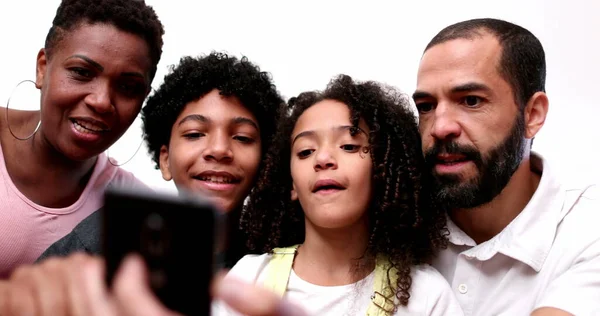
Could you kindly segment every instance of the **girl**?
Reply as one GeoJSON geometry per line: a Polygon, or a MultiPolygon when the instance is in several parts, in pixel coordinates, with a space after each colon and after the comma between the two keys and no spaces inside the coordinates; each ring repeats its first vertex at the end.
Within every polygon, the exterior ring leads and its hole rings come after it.
{"type": "MultiPolygon", "coordinates": [[[[458,315],[462,313],[447,283],[439,273],[427,264],[439,248],[445,246],[445,213],[430,202],[426,177],[421,174],[423,160],[416,120],[409,108],[408,99],[391,88],[381,86],[373,82],[355,83],[350,77],[342,75],[330,83],[324,93],[308,92],[290,100],[291,115],[282,123],[273,147],[267,157],[266,172],[259,180],[242,215],[242,227],[248,235],[248,247],[268,253],[261,255],[247,255],[234,266],[228,276],[262,284],[288,299],[297,301],[313,315],[458,315]]],[[[216,315],[231,313],[226,307],[218,303],[213,307],[216,315]]]]}

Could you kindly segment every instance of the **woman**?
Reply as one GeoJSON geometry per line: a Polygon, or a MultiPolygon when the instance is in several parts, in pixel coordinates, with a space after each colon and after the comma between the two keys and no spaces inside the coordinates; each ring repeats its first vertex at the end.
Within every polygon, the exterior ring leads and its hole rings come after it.
{"type": "Polygon", "coordinates": [[[0,120],[0,172],[2,176],[0,223],[0,279],[8,276],[14,268],[24,263],[31,263],[51,244],[72,230],[74,226],[101,206],[104,189],[113,184],[132,186],[140,184],[132,175],[111,164],[104,153],[128,128],[138,114],[151,86],[162,51],[163,27],[153,9],[141,1],[115,0],[63,0],[58,9],[44,46],[37,55],[35,87],[41,91],[39,116],[35,113],[10,110],[0,120]]]}
{"type": "MultiPolygon", "coordinates": [[[[246,253],[245,237],[239,230],[239,218],[244,200],[254,186],[258,175],[263,171],[265,151],[270,145],[280,114],[286,108],[269,75],[244,58],[240,59],[220,53],[213,53],[199,58],[184,57],[165,78],[163,83],[149,99],[142,112],[144,124],[144,135],[149,151],[165,180],[173,180],[179,190],[201,193],[229,215],[229,248],[225,264],[230,267],[246,253]]],[[[92,311],[98,311],[108,293],[103,282],[98,283],[103,277],[102,262],[93,256],[79,254],[61,258],[50,258],[38,265],[27,265],[18,269],[8,282],[0,285],[6,290],[4,305],[0,299],[0,315],[36,309],[40,315],[71,315],[83,310],[93,315],[92,311]],[[71,293],[81,293],[77,297],[71,293]]],[[[82,250],[100,249],[99,222],[85,220],[89,225],[81,225],[64,238],[70,240],[63,245],[78,245],[77,240],[86,235],[93,245],[82,250]]],[[[135,308],[128,299],[113,303],[111,308],[135,308]]],[[[135,273],[124,272],[126,277],[136,277],[135,273]]],[[[98,315],[112,315],[108,312],[98,315]]]]}

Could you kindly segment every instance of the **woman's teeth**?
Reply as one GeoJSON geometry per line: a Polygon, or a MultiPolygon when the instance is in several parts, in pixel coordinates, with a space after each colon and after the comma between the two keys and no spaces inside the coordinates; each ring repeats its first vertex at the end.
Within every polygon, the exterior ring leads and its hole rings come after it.
{"type": "Polygon", "coordinates": [[[85,122],[77,121],[73,121],[74,126],[76,130],[82,133],[101,133],[107,131],[103,129],[92,124],[85,122]]]}

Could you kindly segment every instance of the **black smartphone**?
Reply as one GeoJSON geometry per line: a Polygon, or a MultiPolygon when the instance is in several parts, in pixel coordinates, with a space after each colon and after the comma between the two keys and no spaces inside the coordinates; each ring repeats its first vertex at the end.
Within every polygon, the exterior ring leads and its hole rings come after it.
{"type": "Polygon", "coordinates": [[[210,301],[209,288],[213,273],[222,266],[220,261],[222,248],[219,242],[223,219],[219,212],[208,202],[200,197],[182,194],[177,196],[141,190],[128,190],[113,188],[105,192],[105,202],[103,210],[103,251],[106,262],[107,282],[110,287],[114,277],[124,257],[131,253],[137,253],[143,258],[148,269],[150,287],[165,306],[184,315],[210,315],[210,301]]]}

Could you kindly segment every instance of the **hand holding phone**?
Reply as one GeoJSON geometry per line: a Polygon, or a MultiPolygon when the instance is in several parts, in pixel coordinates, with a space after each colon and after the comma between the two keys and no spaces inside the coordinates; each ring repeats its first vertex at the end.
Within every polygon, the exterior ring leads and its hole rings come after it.
{"type": "Polygon", "coordinates": [[[209,287],[213,274],[220,265],[218,252],[221,248],[219,244],[222,218],[219,212],[208,202],[197,196],[193,197],[184,195],[176,196],[145,191],[111,189],[106,192],[103,213],[103,250],[106,261],[107,282],[110,286],[117,270],[125,256],[130,253],[137,253],[143,258],[148,268],[150,287],[164,305],[172,310],[188,315],[210,315],[210,302],[209,287]]]}

